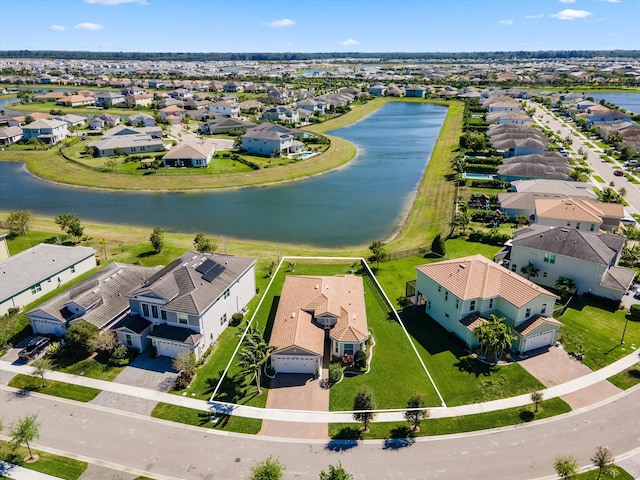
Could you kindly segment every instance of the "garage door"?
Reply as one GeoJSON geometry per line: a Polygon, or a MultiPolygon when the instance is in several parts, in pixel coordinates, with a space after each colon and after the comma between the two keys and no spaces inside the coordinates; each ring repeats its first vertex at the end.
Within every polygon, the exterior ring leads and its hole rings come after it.
{"type": "Polygon", "coordinates": [[[156,340],[157,355],[161,356],[165,356],[175,358],[180,352],[185,351],[191,351],[190,347],[181,344],[159,340],[156,340]]]}
{"type": "Polygon", "coordinates": [[[551,345],[553,341],[555,336],[553,331],[546,332],[526,337],[525,351],[529,351],[534,349],[543,347],[551,345]]]}
{"type": "Polygon", "coordinates": [[[272,356],[273,366],[277,374],[278,373],[302,373],[315,374],[316,370],[317,362],[315,357],[299,356],[272,356]]]}
{"type": "Polygon", "coordinates": [[[31,322],[32,328],[34,333],[42,335],[50,335],[63,336],[65,332],[62,325],[58,322],[55,323],[33,319],[31,322]]]}

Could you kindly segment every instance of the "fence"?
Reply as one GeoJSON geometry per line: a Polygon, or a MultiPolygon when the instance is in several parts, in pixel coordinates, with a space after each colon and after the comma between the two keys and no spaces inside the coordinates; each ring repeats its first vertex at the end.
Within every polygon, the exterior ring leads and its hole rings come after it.
{"type": "Polygon", "coordinates": [[[425,255],[430,253],[430,248],[425,246],[420,246],[420,247],[394,252],[389,253],[385,256],[384,261],[387,261],[419,255],[425,255]]]}

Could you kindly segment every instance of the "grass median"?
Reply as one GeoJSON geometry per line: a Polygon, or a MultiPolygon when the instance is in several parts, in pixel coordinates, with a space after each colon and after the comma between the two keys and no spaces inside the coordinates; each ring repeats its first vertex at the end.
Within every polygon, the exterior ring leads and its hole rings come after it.
{"type": "MultiPolygon", "coordinates": [[[[37,456],[37,460],[28,462],[24,461],[30,452],[24,447],[19,447],[14,450],[9,442],[0,440],[0,460],[31,470],[67,480],[78,480],[88,467],[87,463],[67,457],[56,455],[42,451],[37,450],[32,448],[33,456],[37,456]]],[[[0,478],[5,478],[0,474],[0,478]]],[[[6,472],[8,475],[12,472],[6,472]]]]}
{"type": "Polygon", "coordinates": [[[8,386],[19,389],[23,391],[40,393],[82,402],[88,402],[94,399],[101,391],[93,388],[51,380],[45,378],[46,386],[43,386],[43,382],[41,378],[37,377],[18,374],[9,381],[8,386]]]}

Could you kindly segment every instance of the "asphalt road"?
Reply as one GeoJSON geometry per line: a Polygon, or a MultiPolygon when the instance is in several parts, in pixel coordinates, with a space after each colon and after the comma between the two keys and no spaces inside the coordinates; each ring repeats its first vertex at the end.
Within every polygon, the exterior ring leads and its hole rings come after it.
{"type": "Polygon", "coordinates": [[[607,445],[617,455],[640,448],[640,417],[637,413],[640,402],[640,386],[604,405],[523,426],[505,428],[471,434],[421,439],[407,446],[379,441],[362,442],[356,446],[314,441],[271,439],[252,436],[227,435],[94,406],[38,395],[20,398],[5,387],[0,387],[1,418],[6,426],[19,417],[37,412],[41,423],[39,445],[147,472],[153,477],[208,480],[247,478],[251,466],[270,455],[277,457],[287,466],[285,478],[317,479],[320,471],[340,461],[347,470],[356,474],[356,479],[437,479],[512,480],[537,478],[552,475],[554,458],[558,455],[575,455],[583,467],[590,464],[589,459],[598,445],[607,445]]]}

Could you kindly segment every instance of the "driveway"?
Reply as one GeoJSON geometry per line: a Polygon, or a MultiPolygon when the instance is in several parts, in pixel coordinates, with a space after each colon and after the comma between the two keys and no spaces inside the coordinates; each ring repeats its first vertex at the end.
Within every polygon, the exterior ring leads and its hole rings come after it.
{"type": "MultiPolygon", "coordinates": [[[[545,387],[549,387],[564,383],[592,372],[592,370],[570,355],[561,347],[548,347],[529,352],[529,357],[523,360],[519,360],[520,365],[529,373],[540,381],[545,387]]],[[[562,397],[573,409],[581,408],[598,402],[619,393],[620,389],[607,381],[602,381],[562,397]]]]}
{"type": "MultiPolygon", "coordinates": [[[[320,381],[307,374],[278,374],[275,379],[271,380],[271,385],[267,399],[266,408],[273,409],[329,411],[329,390],[320,387],[320,381]]],[[[328,428],[327,424],[287,422],[264,420],[259,435],[290,438],[323,439],[328,438],[328,428]]]]}
{"type": "MultiPolygon", "coordinates": [[[[178,374],[172,366],[172,359],[165,357],[151,358],[149,348],[136,357],[116,378],[113,382],[163,392],[168,392],[178,374]]],[[[157,402],[139,398],[134,396],[124,395],[112,392],[103,391],[90,403],[119,409],[145,415],[149,415],[157,402]]]]}

